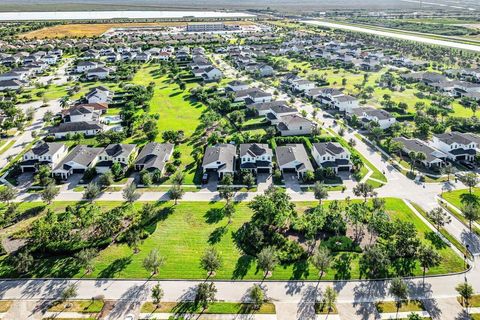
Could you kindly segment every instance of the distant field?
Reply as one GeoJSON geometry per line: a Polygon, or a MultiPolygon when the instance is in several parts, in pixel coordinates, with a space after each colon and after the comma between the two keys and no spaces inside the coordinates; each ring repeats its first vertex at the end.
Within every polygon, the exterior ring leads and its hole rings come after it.
{"type": "MultiPolygon", "coordinates": [[[[130,23],[117,23],[79,24],[72,24],[58,25],[37,30],[26,33],[20,36],[28,39],[37,38],[52,38],[75,37],[90,37],[99,36],[112,28],[137,27],[165,26],[182,26],[186,25],[186,22],[160,22],[130,23]]],[[[239,25],[252,24],[248,21],[229,21],[225,24],[237,24],[239,25]]]]}

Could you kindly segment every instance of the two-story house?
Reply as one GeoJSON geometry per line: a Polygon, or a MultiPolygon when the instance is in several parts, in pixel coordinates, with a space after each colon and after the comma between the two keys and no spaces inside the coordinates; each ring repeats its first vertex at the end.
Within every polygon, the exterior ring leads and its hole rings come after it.
{"type": "Polygon", "coordinates": [[[55,167],[68,153],[68,148],[65,144],[61,143],[40,143],[25,153],[22,158],[22,162],[20,162],[20,167],[23,172],[29,172],[36,171],[39,165],[47,165],[51,168],[55,167]]]}
{"type": "Polygon", "coordinates": [[[202,168],[204,172],[213,172],[217,174],[219,179],[223,178],[224,174],[229,174],[233,175],[235,171],[236,153],[236,147],[231,144],[219,144],[207,147],[203,159],[202,168]]]}
{"type": "Polygon", "coordinates": [[[350,160],[350,152],[346,149],[336,142],[326,142],[324,143],[314,143],[312,150],[312,155],[315,161],[319,167],[324,168],[332,168],[336,174],[339,171],[350,171],[352,167],[350,160]]]}
{"type": "Polygon", "coordinates": [[[303,144],[287,144],[289,145],[277,147],[275,151],[277,164],[278,164],[279,168],[284,175],[287,173],[295,173],[297,176],[297,178],[301,178],[308,171],[313,172],[313,167],[310,161],[307,153],[305,148],[303,144]]]}
{"type": "Polygon", "coordinates": [[[434,134],[430,143],[431,146],[447,154],[448,158],[454,161],[465,160],[470,161],[474,160],[476,155],[477,143],[470,137],[468,135],[457,132],[449,132],[451,133],[434,134]]]}
{"type": "Polygon", "coordinates": [[[133,161],[136,153],[136,145],[132,144],[121,144],[117,143],[108,145],[99,155],[98,161],[96,165],[96,169],[98,173],[104,173],[110,170],[114,163],[119,163],[125,171],[127,170],[130,165],[133,161]]]}
{"type": "Polygon", "coordinates": [[[284,136],[307,135],[312,134],[313,130],[316,126],[315,123],[297,114],[290,114],[281,117],[277,124],[277,128],[281,135],[284,136]]]}
{"type": "Polygon", "coordinates": [[[244,169],[252,171],[254,173],[272,173],[272,165],[273,153],[271,149],[265,144],[249,143],[251,144],[240,144],[240,169],[244,170],[244,169]]]}

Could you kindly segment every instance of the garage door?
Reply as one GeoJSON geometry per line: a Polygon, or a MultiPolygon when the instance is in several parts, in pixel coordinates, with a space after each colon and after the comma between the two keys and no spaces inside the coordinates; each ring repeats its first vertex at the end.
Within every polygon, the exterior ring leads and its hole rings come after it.
{"type": "Polygon", "coordinates": [[[73,169],[73,173],[83,173],[86,171],[83,169],[73,169]]]}
{"type": "Polygon", "coordinates": [[[267,168],[258,168],[257,171],[257,173],[270,173],[269,169],[267,168]]]}
{"type": "Polygon", "coordinates": [[[35,172],[35,167],[23,167],[23,172],[35,172]]]}

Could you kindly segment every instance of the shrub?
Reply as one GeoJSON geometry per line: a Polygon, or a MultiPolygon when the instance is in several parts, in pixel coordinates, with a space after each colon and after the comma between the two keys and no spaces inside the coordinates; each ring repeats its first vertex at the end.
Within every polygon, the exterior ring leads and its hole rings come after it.
{"type": "Polygon", "coordinates": [[[324,246],[333,252],[362,252],[362,250],[359,245],[353,242],[353,240],[348,237],[344,236],[334,236],[321,243],[322,246],[324,246]]]}

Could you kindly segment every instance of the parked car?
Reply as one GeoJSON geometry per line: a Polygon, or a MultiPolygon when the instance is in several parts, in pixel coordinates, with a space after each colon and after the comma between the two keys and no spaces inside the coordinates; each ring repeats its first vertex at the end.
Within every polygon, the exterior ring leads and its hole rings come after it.
{"type": "Polygon", "coordinates": [[[202,184],[207,184],[208,182],[209,177],[208,173],[204,173],[202,177],[202,184]]]}
{"type": "Polygon", "coordinates": [[[475,169],[475,166],[471,163],[467,161],[460,161],[460,165],[461,164],[467,168],[471,170],[475,169]]]}

